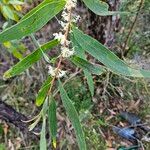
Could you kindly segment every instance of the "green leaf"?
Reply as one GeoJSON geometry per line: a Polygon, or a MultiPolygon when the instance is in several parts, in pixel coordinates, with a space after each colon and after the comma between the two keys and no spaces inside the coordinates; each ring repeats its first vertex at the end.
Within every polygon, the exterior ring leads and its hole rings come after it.
{"type": "Polygon", "coordinates": [[[105,65],[106,66],[113,72],[117,74],[126,75],[124,76],[141,77],[150,78],[150,71],[142,69],[134,69],[129,66],[122,60],[107,48],[103,45],[93,38],[85,34],[77,28],[73,27],[73,34],[75,38],[75,40],[79,43],[81,47],[95,58],[105,65]]]}
{"type": "Polygon", "coordinates": [[[15,48],[13,49],[12,50],[12,54],[17,58],[21,60],[23,57],[23,55],[15,48]]]}
{"type": "Polygon", "coordinates": [[[2,8],[3,15],[8,19],[11,19],[15,21],[18,21],[18,17],[16,17],[16,15],[13,10],[13,8],[12,10],[9,6],[5,6],[5,4],[2,8]]]}
{"type": "Polygon", "coordinates": [[[94,85],[93,78],[90,72],[89,72],[85,70],[84,69],[85,78],[86,76],[88,86],[91,93],[92,98],[94,95],[94,85]]]}
{"type": "Polygon", "coordinates": [[[29,17],[36,13],[37,11],[47,4],[53,1],[54,0],[44,0],[44,1],[34,8],[29,11],[26,15],[21,18],[21,21],[24,20],[29,17]]]}
{"type": "Polygon", "coordinates": [[[6,150],[6,149],[4,144],[0,144],[0,150],[6,150]]]}
{"type": "Polygon", "coordinates": [[[50,104],[48,112],[49,127],[49,128],[52,141],[54,148],[56,148],[56,140],[57,130],[57,126],[56,111],[56,103],[54,98],[52,97],[50,97],[51,101],[50,99],[50,104]]]}
{"type": "MultiPolygon", "coordinates": [[[[7,71],[4,74],[4,78],[8,78],[12,77],[21,73],[27,69],[40,59],[43,57],[41,56],[43,56],[41,51],[40,48],[30,54],[20,61],[15,65],[7,71]]],[[[50,49],[57,45],[59,42],[57,40],[54,40],[50,41],[47,43],[41,46],[42,50],[45,52],[50,49]]]]}
{"type": "Polygon", "coordinates": [[[51,85],[51,80],[53,79],[49,76],[45,82],[43,84],[41,88],[38,93],[38,94],[36,98],[36,104],[37,106],[41,106],[43,103],[47,95],[49,89],[51,85]]]}
{"type": "Polygon", "coordinates": [[[43,121],[42,128],[40,135],[40,150],[47,150],[46,137],[45,138],[46,133],[46,129],[45,131],[46,125],[46,117],[43,117],[43,121]]]}
{"type": "Polygon", "coordinates": [[[29,127],[29,131],[32,131],[34,129],[41,119],[41,117],[39,117],[30,125],[29,125],[28,129],[29,127]]]}
{"type": "Polygon", "coordinates": [[[34,32],[35,32],[41,28],[50,20],[57,14],[62,10],[65,4],[65,0],[46,0],[38,6],[32,10],[26,15],[25,16],[21,21],[9,28],[5,30],[0,33],[0,43],[7,41],[21,38],[24,36],[26,36],[34,32]]]}
{"type": "Polygon", "coordinates": [[[60,80],[59,81],[59,89],[62,101],[65,108],[67,114],[70,120],[71,121],[74,128],[76,134],[77,140],[80,150],[86,150],[86,146],[84,134],[82,130],[82,129],[79,119],[77,112],[73,104],[72,103],[72,102],[68,96],[60,80]]]}
{"type": "Polygon", "coordinates": [[[49,107],[48,103],[49,105],[49,97],[47,96],[43,104],[41,112],[43,116],[47,116],[47,112],[49,107]]]}
{"type": "Polygon", "coordinates": [[[18,0],[9,0],[9,2],[7,3],[14,5],[23,5],[25,3],[18,0]]]}
{"type": "MultiPolygon", "coordinates": [[[[81,46],[78,44],[73,36],[73,34],[71,34],[71,38],[72,46],[73,46],[77,56],[85,60],[86,60],[85,51],[86,50],[83,50],[81,46]]],[[[86,70],[88,69],[83,69],[84,74],[87,80],[87,82],[92,98],[94,94],[94,84],[93,79],[91,73],[86,70]]]]}
{"type": "Polygon", "coordinates": [[[90,63],[87,61],[79,57],[75,56],[74,55],[71,59],[72,62],[76,65],[84,70],[85,70],[93,74],[100,75],[105,72],[104,66],[103,68],[102,66],[90,63]]]}
{"type": "Polygon", "coordinates": [[[42,51],[43,56],[45,61],[48,63],[50,63],[50,60],[48,55],[42,51]]]}
{"type": "Polygon", "coordinates": [[[83,49],[82,48],[75,39],[73,34],[71,32],[71,39],[72,47],[74,48],[75,52],[76,55],[81,58],[86,60],[85,50],[83,49]]]}
{"type": "Polygon", "coordinates": [[[112,11],[107,10],[109,9],[109,5],[105,2],[103,2],[99,0],[83,0],[83,1],[88,8],[96,14],[98,15],[105,16],[119,14],[127,14],[127,12],[124,12],[112,11]]]}

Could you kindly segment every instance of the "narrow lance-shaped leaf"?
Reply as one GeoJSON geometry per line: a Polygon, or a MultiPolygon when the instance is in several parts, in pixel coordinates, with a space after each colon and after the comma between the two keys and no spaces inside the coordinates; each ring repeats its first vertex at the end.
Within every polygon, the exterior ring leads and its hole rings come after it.
{"type": "Polygon", "coordinates": [[[107,10],[109,9],[109,5],[105,2],[98,0],[83,0],[83,1],[88,8],[96,14],[98,15],[105,16],[117,14],[126,14],[127,12],[112,11],[107,10]]]}
{"type": "Polygon", "coordinates": [[[51,80],[53,79],[49,76],[45,82],[43,84],[41,88],[38,93],[38,94],[36,98],[36,104],[37,106],[41,106],[43,103],[47,95],[49,89],[51,85],[51,80]]]}
{"type": "Polygon", "coordinates": [[[49,105],[48,106],[49,102],[49,97],[47,96],[42,106],[42,108],[41,112],[42,116],[46,116],[48,111],[49,105]]]}
{"type": "Polygon", "coordinates": [[[40,150],[47,150],[47,149],[46,136],[45,138],[46,134],[46,128],[45,130],[46,126],[46,117],[43,117],[43,121],[42,128],[40,135],[40,150]]]}
{"type": "Polygon", "coordinates": [[[9,7],[11,6],[3,5],[5,6],[1,7],[3,15],[6,17],[4,18],[15,20],[13,21],[18,21],[18,16],[17,16],[12,8],[9,7]]]}
{"type": "Polygon", "coordinates": [[[47,4],[53,1],[54,0],[46,0],[48,1],[44,0],[43,2],[38,5],[34,8],[32,9],[20,19],[22,20],[20,21],[24,20],[29,17],[36,13],[37,11],[47,4]]]}
{"type": "Polygon", "coordinates": [[[59,89],[61,97],[63,104],[63,105],[65,108],[67,114],[74,128],[77,139],[77,140],[80,150],[86,150],[86,146],[84,134],[82,130],[82,129],[79,119],[77,112],[73,104],[72,103],[72,102],[68,96],[60,80],[59,81],[59,89]]]}
{"type": "Polygon", "coordinates": [[[25,3],[18,0],[11,0],[7,3],[14,5],[23,5],[25,3]]]}
{"type": "Polygon", "coordinates": [[[85,34],[77,28],[73,27],[73,34],[75,38],[83,49],[84,49],[95,58],[105,65],[106,66],[113,72],[119,74],[127,76],[138,77],[143,77],[150,78],[150,71],[142,69],[135,69],[131,68],[131,67],[112,52],[107,48],[103,45],[93,38],[85,34]]]}
{"type": "Polygon", "coordinates": [[[41,28],[51,19],[58,13],[62,10],[65,4],[65,1],[63,0],[46,0],[26,15],[21,21],[9,28],[5,30],[0,33],[0,43],[11,40],[22,38],[22,37],[30,34],[34,32],[35,32],[41,28]]]}
{"type": "Polygon", "coordinates": [[[50,134],[54,148],[56,148],[56,140],[57,130],[57,126],[56,111],[56,103],[54,98],[52,97],[50,97],[50,104],[49,108],[48,113],[49,126],[50,134]]]}
{"type": "MultiPolygon", "coordinates": [[[[75,51],[76,55],[80,57],[81,58],[86,60],[85,51],[86,50],[83,50],[79,44],[78,44],[73,36],[73,34],[71,34],[71,41],[75,51]]],[[[86,77],[88,86],[92,97],[93,97],[94,93],[94,85],[93,78],[90,72],[88,71],[86,70],[88,69],[83,69],[82,67],[85,77],[86,77]]]]}
{"type": "Polygon", "coordinates": [[[87,80],[87,82],[89,89],[91,93],[92,98],[94,95],[94,85],[93,78],[90,72],[86,70],[84,70],[84,74],[87,80]]]}
{"type": "MultiPolygon", "coordinates": [[[[42,54],[41,50],[39,49],[37,49],[37,50],[33,52],[24,58],[11,68],[7,71],[4,74],[4,78],[8,78],[12,77],[21,73],[27,69],[32,66],[32,64],[36,62],[40,59],[41,59],[43,55],[42,54]]],[[[49,49],[53,48],[55,46],[59,43],[57,40],[53,40],[41,46],[42,50],[45,52],[49,49]]]]}
{"type": "Polygon", "coordinates": [[[104,68],[103,66],[102,68],[102,66],[90,63],[87,61],[79,57],[75,56],[74,55],[71,59],[72,62],[79,67],[91,73],[98,75],[100,75],[106,71],[104,68]]]}
{"type": "Polygon", "coordinates": [[[81,58],[86,60],[85,50],[83,49],[82,48],[79,44],[78,41],[77,42],[72,32],[71,33],[70,35],[71,39],[72,47],[74,48],[75,52],[76,55],[81,58]]]}

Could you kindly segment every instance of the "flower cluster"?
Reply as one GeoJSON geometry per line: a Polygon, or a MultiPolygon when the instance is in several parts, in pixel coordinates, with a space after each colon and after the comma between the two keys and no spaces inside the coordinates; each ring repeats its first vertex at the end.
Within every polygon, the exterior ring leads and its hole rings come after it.
{"type": "MultiPolygon", "coordinates": [[[[63,11],[61,17],[62,15],[62,19],[60,22],[58,19],[58,21],[62,28],[62,31],[58,33],[54,33],[53,35],[55,38],[53,39],[56,39],[60,41],[61,47],[61,55],[64,59],[65,58],[72,56],[74,53],[74,48],[70,49],[70,41],[67,39],[68,35],[67,35],[69,32],[70,23],[73,22],[77,22],[80,18],[79,16],[75,16],[72,20],[71,16],[71,12],[72,14],[71,10],[76,7],[77,1],[78,0],[66,0],[66,4],[63,11]]],[[[58,70],[54,68],[51,66],[49,66],[48,69],[49,69],[48,73],[52,76],[57,76],[55,77],[59,78],[63,77],[66,73],[67,72],[59,69],[58,70]]]]}
{"type": "Polygon", "coordinates": [[[68,32],[67,29],[68,31],[69,26],[71,21],[75,21],[79,19],[79,16],[78,16],[73,20],[71,20],[70,14],[71,9],[76,7],[77,0],[67,0],[66,3],[66,4],[63,11],[61,17],[62,15],[62,20],[60,21],[59,22],[62,28],[62,32],[52,34],[56,37],[54,38],[57,39],[60,41],[61,47],[61,53],[62,57],[66,57],[65,58],[72,56],[74,54],[74,50],[72,49],[70,49],[70,41],[68,41],[67,36],[68,35],[62,34],[68,32]]]}
{"type": "Polygon", "coordinates": [[[49,74],[54,77],[55,76],[58,78],[62,78],[66,73],[67,72],[60,69],[58,69],[58,74],[57,71],[57,68],[54,69],[53,67],[49,65],[48,68],[48,74],[49,74]],[[57,75],[55,74],[57,73],[57,75]]]}
{"type": "Polygon", "coordinates": [[[65,7],[65,9],[69,10],[76,7],[77,1],[78,0],[65,0],[67,1],[65,7]]]}

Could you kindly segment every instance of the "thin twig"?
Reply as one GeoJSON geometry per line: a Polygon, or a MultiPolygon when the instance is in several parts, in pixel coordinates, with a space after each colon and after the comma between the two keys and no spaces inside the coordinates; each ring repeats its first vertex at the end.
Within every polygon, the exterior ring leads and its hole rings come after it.
{"type": "Polygon", "coordinates": [[[60,69],[63,57],[61,55],[57,66],[55,75],[52,80],[51,82],[51,86],[50,87],[47,95],[49,96],[51,93],[55,80],[59,72],[59,68],[60,69]]]}
{"type": "Polygon", "coordinates": [[[126,56],[128,52],[128,50],[126,50],[127,45],[131,35],[136,22],[140,11],[143,5],[144,1],[145,0],[141,0],[140,5],[139,3],[139,8],[138,9],[135,17],[129,32],[128,34],[125,42],[122,50],[122,57],[126,56]]]}

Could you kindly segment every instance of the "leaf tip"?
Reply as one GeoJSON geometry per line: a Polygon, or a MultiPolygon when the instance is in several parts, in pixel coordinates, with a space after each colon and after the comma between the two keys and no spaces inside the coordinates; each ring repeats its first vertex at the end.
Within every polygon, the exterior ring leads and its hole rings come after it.
{"type": "Polygon", "coordinates": [[[56,140],[57,139],[53,138],[53,142],[52,143],[54,148],[56,149],[57,145],[56,140]]]}
{"type": "Polygon", "coordinates": [[[40,100],[38,99],[36,99],[36,103],[35,101],[36,106],[40,107],[42,104],[40,100]]]}
{"type": "Polygon", "coordinates": [[[11,77],[10,71],[6,71],[3,76],[4,81],[5,80],[11,77]]]}

